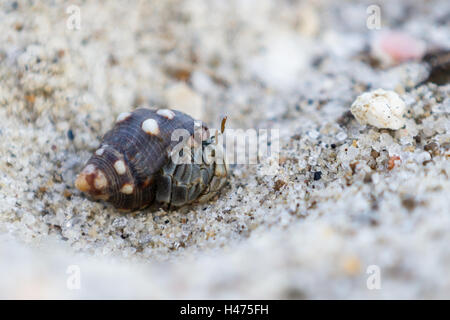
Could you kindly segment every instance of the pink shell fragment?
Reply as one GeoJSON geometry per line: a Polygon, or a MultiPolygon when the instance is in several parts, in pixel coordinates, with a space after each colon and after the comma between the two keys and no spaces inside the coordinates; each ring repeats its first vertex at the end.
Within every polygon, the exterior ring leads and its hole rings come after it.
{"type": "Polygon", "coordinates": [[[372,43],[372,54],[381,61],[384,65],[390,65],[403,62],[410,60],[418,60],[422,58],[426,50],[426,46],[424,42],[411,36],[407,33],[390,31],[382,33],[377,37],[376,37],[372,43]]]}

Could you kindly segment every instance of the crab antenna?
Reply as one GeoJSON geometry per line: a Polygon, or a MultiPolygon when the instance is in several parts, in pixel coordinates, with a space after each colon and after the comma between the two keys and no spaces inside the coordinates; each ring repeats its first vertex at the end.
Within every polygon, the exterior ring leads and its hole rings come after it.
{"type": "MultiPolygon", "coordinates": [[[[227,118],[227,116],[225,116],[222,118],[221,125],[221,134],[223,134],[225,130],[225,126],[227,118]]],[[[218,130],[216,130],[215,135],[215,143],[218,144],[218,130]]]]}
{"type": "Polygon", "coordinates": [[[225,130],[226,120],[227,122],[227,116],[225,116],[222,118],[221,127],[221,133],[223,134],[225,130]]]}

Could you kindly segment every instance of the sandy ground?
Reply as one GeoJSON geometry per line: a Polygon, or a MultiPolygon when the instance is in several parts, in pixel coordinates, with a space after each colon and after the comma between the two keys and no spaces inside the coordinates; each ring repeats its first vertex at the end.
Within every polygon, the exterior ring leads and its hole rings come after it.
{"type": "Polygon", "coordinates": [[[414,87],[428,75],[423,63],[409,62],[380,69],[367,61],[371,39],[383,30],[402,30],[426,42],[428,47],[450,48],[449,1],[380,1],[382,30],[367,29],[367,8],[372,2],[336,1],[297,2],[293,1],[62,1],[5,1],[0,3],[0,298],[441,298],[450,298],[450,211],[450,151],[450,85],[425,84],[414,87]],[[175,105],[217,127],[222,114],[228,115],[228,128],[280,129],[280,166],[275,175],[266,175],[262,164],[233,166],[229,184],[216,200],[170,212],[146,210],[124,215],[105,203],[91,201],[73,187],[74,178],[120,113],[141,106],[171,107],[175,105]],[[406,126],[396,131],[360,125],[348,112],[357,95],[376,87],[396,91],[407,105],[406,126]],[[371,287],[372,276],[379,275],[379,286],[371,287]],[[388,160],[399,157],[392,168],[388,160]]]}

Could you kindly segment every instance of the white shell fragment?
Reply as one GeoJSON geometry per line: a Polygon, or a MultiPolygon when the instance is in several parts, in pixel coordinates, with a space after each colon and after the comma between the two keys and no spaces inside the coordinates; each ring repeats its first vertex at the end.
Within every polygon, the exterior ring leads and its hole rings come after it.
{"type": "Polygon", "coordinates": [[[372,56],[379,60],[383,66],[392,66],[396,64],[410,60],[420,60],[426,52],[426,43],[423,41],[412,36],[407,33],[396,31],[386,31],[376,35],[371,42],[371,52],[372,56]]]}
{"type": "Polygon", "coordinates": [[[369,124],[378,128],[386,128],[396,130],[401,128],[405,123],[405,119],[403,118],[406,108],[404,101],[393,91],[389,91],[382,89],[378,89],[374,91],[364,93],[358,97],[353,103],[350,110],[360,124],[369,124]]]}

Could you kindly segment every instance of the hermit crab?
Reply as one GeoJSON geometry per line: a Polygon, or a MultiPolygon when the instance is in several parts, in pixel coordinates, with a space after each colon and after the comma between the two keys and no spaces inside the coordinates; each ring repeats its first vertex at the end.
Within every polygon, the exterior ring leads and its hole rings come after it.
{"type": "Polygon", "coordinates": [[[105,134],[100,146],[93,154],[75,180],[75,186],[95,199],[100,199],[112,203],[116,208],[126,211],[138,210],[151,205],[178,207],[195,202],[206,202],[216,195],[227,182],[228,167],[223,146],[219,141],[224,131],[226,118],[222,119],[222,129],[211,135],[206,125],[184,113],[176,110],[139,108],[133,111],[120,114],[113,128],[105,134]]]}

